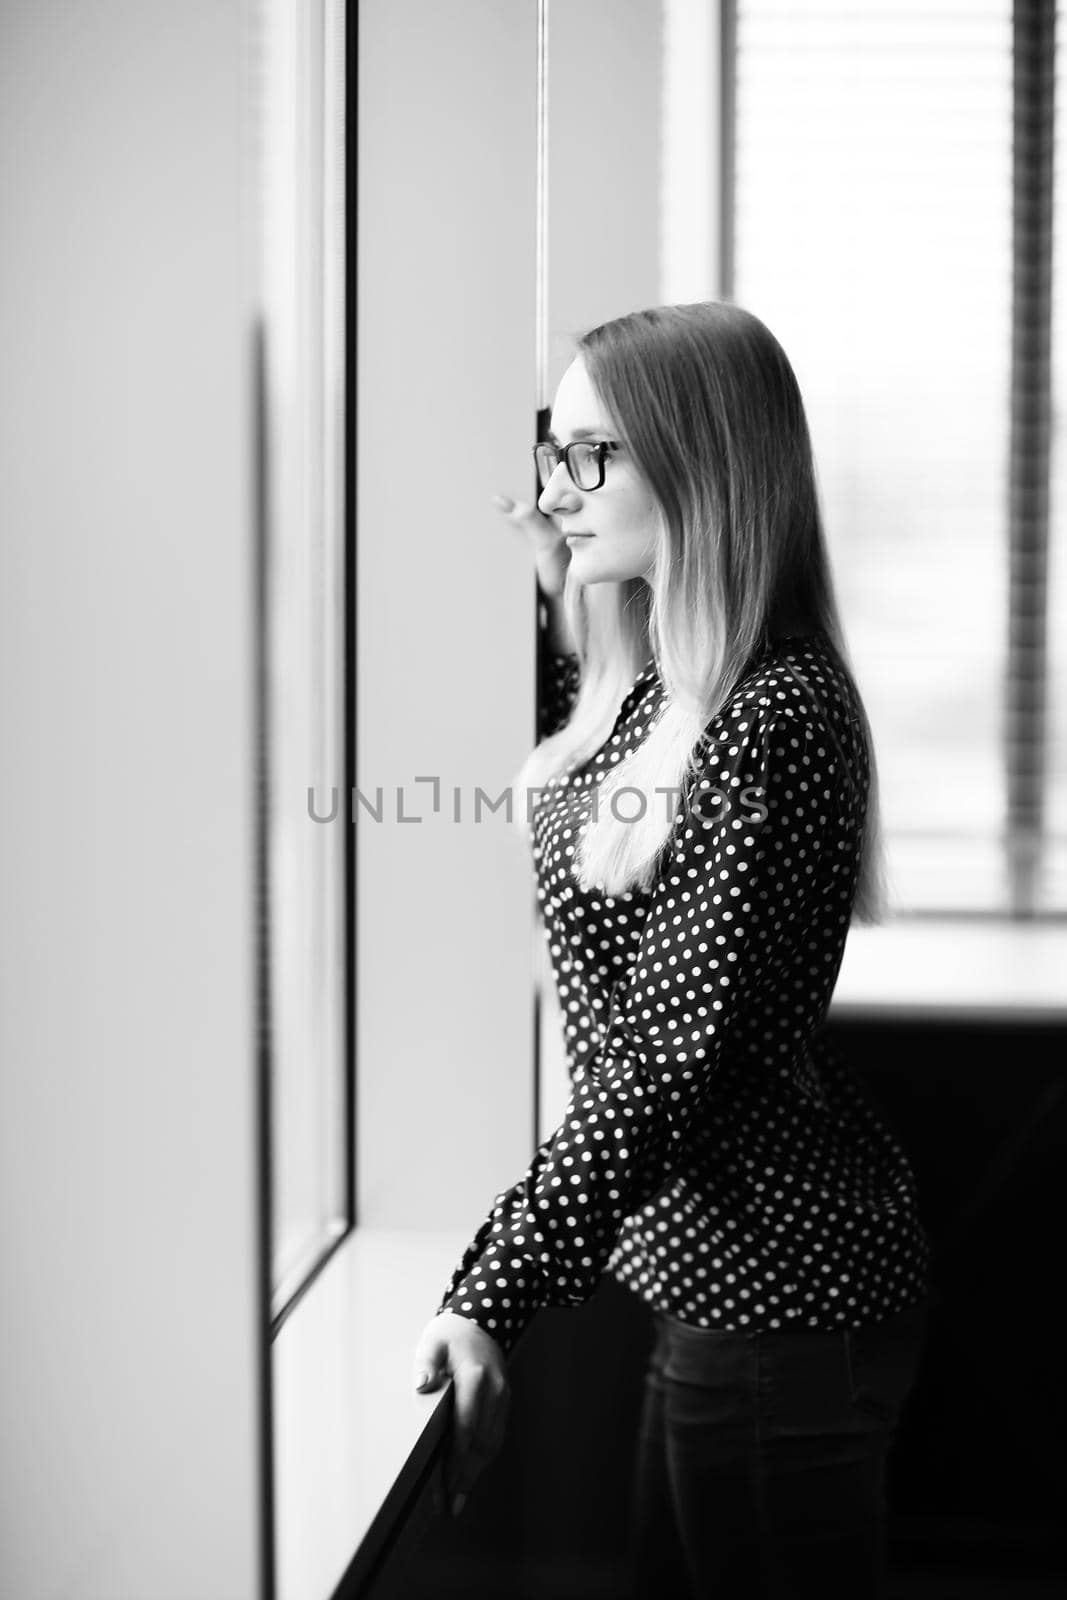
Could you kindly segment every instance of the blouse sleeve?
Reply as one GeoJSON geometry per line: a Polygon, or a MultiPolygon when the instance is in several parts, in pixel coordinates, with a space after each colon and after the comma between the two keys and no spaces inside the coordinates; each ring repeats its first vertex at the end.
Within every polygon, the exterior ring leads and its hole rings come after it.
{"type": "Polygon", "coordinates": [[[559,654],[546,650],[543,656],[539,697],[540,708],[539,727],[539,739],[547,738],[565,725],[571,715],[577,696],[580,683],[580,664],[577,654],[559,654]]]}
{"type": "Polygon", "coordinates": [[[730,743],[705,741],[690,791],[696,803],[691,815],[680,809],[661,872],[647,905],[637,957],[617,988],[603,1043],[576,1078],[563,1122],[539,1149],[522,1179],[500,1195],[456,1269],[439,1308],[472,1318],[508,1351],[538,1307],[582,1303],[596,1289],[623,1222],[661,1189],[685,1156],[686,1142],[701,1122],[725,1045],[752,989],[765,979],[781,943],[797,937],[806,902],[794,883],[804,855],[814,864],[832,812],[822,789],[795,776],[806,762],[804,729],[776,727],[771,713],[752,709],[750,722],[736,722],[730,743]]]}

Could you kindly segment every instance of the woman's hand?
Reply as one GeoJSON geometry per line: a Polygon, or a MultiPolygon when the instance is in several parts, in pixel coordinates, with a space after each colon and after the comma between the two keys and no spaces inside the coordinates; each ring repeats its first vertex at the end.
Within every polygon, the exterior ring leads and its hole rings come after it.
{"type": "Polygon", "coordinates": [[[415,1387],[425,1394],[433,1391],[450,1375],[455,1393],[452,1423],[444,1461],[444,1492],[453,1517],[460,1514],[476,1478],[498,1451],[503,1440],[509,1403],[509,1392],[505,1357],[499,1345],[472,1320],[451,1312],[442,1312],[427,1325],[415,1350],[415,1387]]]}
{"type": "Polygon", "coordinates": [[[507,496],[495,495],[493,501],[517,530],[525,536],[534,556],[538,582],[544,594],[550,598],[558,598],[562,596],[566,574],[570,560],[570,553],[562,533],[554,521],[540,512],[534,504],[516,501],[507,496]]]}

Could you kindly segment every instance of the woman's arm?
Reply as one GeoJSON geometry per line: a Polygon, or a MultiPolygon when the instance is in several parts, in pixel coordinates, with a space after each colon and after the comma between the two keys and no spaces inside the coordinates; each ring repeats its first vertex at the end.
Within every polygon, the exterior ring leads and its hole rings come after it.
{"type": "Polygon", "coordinates": [[[555,733],[565,725],[571,716],[580,686],[580,663],[576,654],[562,654],[553,649],[550,640],[546,639],[546,646],[540,665],[538,738],[543,740],[555,733]]]}
{"type": "Polygon", "coordinates": [[[573,656],[576,652],[576,642],[567,621],[562,596],[548,594],[540,588],[545,628],[545,641],[549,651],[556,656],[573,656]]]}
{"type": "Polygon", "coordinates": [[[544,642],[538,697],[540,708],[538,738],[546,738],[563,726],[569,718],[578,690],[578,664],[575,640],[566,617],[563,595],[570,556],[564,537],[555,521],[538,510],[536,505],[499,494],[492,498],[511,526],[526,540],[534,558],[544,642]]]}
{"type": "MultiPolygon", "coordinates": [[[[680,817],[669,853],[644,918],[638,956],[617,990],[606,1039],[575,1085],[562,1125],[541,1146],[522,1180],[500,1196],[454,1273],[440,1308],[473,1319],[507,1351],[541,1305],[580,1303],[594,1292],[624,1221],[660,1190],[684,1153],[687,1138],[702,1119],[725,1043],[754,983],[806,914],[806,901],[784,873],[784,857],[802,836],[800,854],[813,864],[832,823],[825,790],[804,779],[809,760],[805,728],[790,719],[777,724],[773,711],[749,705],[729,731],[730,742],[706,742],[696,782],[702,816],[680,817]]],[[[828,774],[834,764],[820,757],[819,769],[828,774]]],[[[813,982],[812,1026],[819,1007],[813,982]]]]}

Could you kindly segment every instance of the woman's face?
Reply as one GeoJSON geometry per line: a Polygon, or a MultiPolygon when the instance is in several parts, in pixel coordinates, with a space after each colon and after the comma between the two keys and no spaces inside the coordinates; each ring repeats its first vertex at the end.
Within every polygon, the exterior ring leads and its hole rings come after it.
{"type": "MultiPolygon", "coordinates": [[[[555,519],[566,536],[575,578],[586,584],[651,577],[659,513],[656,502],[624,445],[605,458],[603,484],[596,490],[586,491],[575,487],[562,460],[538,499],[539,510],[555,519]]],[[[618,433],[593,388],[580,356],[571,364],[560,381],[552,411],[552,440],[562,446],[579,439],[620,441],[618,433]]]]}

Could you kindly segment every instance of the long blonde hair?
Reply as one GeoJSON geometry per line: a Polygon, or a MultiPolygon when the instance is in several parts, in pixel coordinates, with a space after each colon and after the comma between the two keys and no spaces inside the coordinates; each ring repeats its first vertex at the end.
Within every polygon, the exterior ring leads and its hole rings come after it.
{"type": "Polygon", "coordinates": [[[575,867],[581,887],[615,895],[650,887],[673,824],[669,807],[647,803],[640,818],[618,817],[611,798],[624,787],[650,797],[659,789],[684,789],[698,741],[756,654],[785,629],[821,629],[833,645],[856,696],[870,777],[853,917],[859,922],[879,921],[884,906],[883,859],[873,739],[844,644],[823,528],[809,433],[796,376],[776,339],[759,319],[731,303],[706,302],[638,311],[595,327],[578,341],[578,356],[659,507],[652,578],[583,585],[568,571],[563,602],[581,665],[580,691],[567,725],[535,747],[515,781],[520,793],[545,787],[592,756],[610,735],[623,699],[646,662],[653,657],[665,692],[663,709],[639,745],[602,778],[594,817],[581,832],[575,867]]]}

